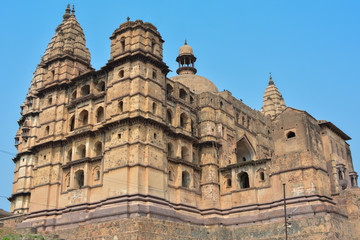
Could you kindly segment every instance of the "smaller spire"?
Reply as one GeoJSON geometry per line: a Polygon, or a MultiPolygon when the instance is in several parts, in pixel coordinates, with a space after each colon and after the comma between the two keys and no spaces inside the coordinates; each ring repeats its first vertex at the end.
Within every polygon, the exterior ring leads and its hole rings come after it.
{"type": "Polygon", "coordinates": [[[130,17],[128,15],[127,19],[128,23],[130,21],[130,17]]]}
{"type": "Polygon", "coordinates": [[[74,14],[75,12],[74,5],[73,3],[72,9],[71,13],[72,11],[72,15],[76,15],[74,14]]]}
{"type": "Polygon", "coordinates": [[[185,38],[185,44],[183,45],[187,45],[187,40],[185,38]]]}
{"type": "Polygon", "coordinates": [[[274,83],[272,79],[271,72],[268,74],[270,74],[269,81],[269,85],[274,85],[274,83]]]}
{"type": "Polygon", "coordinates": [[[63,16],[64,19],[66,19],[70,17],[70,4],[68,4],[66,10],[65,9],[65,14],[63,16]]]}

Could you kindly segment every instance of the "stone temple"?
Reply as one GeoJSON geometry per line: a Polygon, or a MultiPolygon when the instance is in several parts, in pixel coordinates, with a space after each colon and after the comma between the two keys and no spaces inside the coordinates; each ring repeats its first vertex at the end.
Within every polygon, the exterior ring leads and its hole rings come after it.
{"type": "Polygon", "coordinates": [[[17,229],[32,228],[45,233],[55,233],[66,239],[285,239],[283,183],[285,185],[288,233],[290,239],[359,239],[359,204],[360,194],[348,142],[350,137],[328,120],[317,120],[305,111],[286,106],[284,99],[271,77],[265,90],[262,111],[254,110],[236,98],[228,91],[220,92],[210,80],[196,74],[194,50],[186,43],[179,49],[177,76],[168,78],[169,67],[163,62],[163,40],[155,25],[140,20],[123,22],[112,34],[110,59],[100,70],[93,69],[90,64],[91,56],[86,44],[84,33],[75,16],[75,11],[68,6],[62,20],[35,70],[25,101],[21,106],[21,115],[15,139],[18,152],[14,159],[15,169],[10,211],[23,218],[17,223],[17,229]]]}

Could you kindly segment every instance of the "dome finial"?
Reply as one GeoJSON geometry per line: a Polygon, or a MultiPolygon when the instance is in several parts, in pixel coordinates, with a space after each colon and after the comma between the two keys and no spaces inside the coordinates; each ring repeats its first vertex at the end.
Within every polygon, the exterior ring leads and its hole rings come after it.
{"type": "Polygon", "coordinates": [[[183,45],[187,45],[187,40],[185,38],[185,44],[183,45]]]}
{"type": "Polygon", "coordinates": [[[127,20],[128,23],[130,21],[130,17],[128,15],[127,20]]]}
{"type": "Polygon", "coordinates": [[[273,85],[274,83],[272,79],[271,72],[269,72],[270,75],[269,80],[269,85],[273,85]]]}
{"type": "Polygon", "coordinates": [[[76,15],[74,14],[75,12],[74,5],[73,3],[72,9],[71,13],[72,11],[72,15],[76,15]]]}
{"type": "Polygon", "coordinates": [[[65,14],[63,16],[64,19],[66,19],[70,17],[70,10],[71,12],[70,8],[70,4],[67,4],[67,9],[66,7],[65,14]]]}

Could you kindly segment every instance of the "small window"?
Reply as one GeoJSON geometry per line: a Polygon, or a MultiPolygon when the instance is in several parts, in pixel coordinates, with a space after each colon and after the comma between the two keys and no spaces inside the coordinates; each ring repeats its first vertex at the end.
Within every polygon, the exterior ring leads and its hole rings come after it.
{"type": "Polygon", "coordinates": [[[102,143],[101,142],[97,142],[95,145],[95,156],[101,156],[102,154],[102,143]]]}
{"type": "Polygon", "coordinates": [[[170,95],[173,91],[173,86],[172,88],[171,84],[167,84],[167,94],[170,95]]]}
{"type": "Polygon", "coordinates": [[[125,38],[122,38],[121,41],[121,51],[124,52],[125,50],[125,38]]]}
{"type": "Polygon", "coordinates": [[[104,111],[103,107],[100,107],[97,109],[96,118],[97,123],[102,122],[104,119],[104,111]]]}
{"type": "Polygon", "coordinates": [[[90,94],[90,86],[88,85],[86,85],[82,87],[81,90],[81,96],[85,96],[89,94],[90,94]]]}
{"type": "Polygon", "coordinates": [[[153,114],[156,114],[157,106],[157,105],[158,104],[154,103],[153,102],[152,109],[153,114]]]}
{"type": "Polygon", "coordinates": [[[154,134],[154,139],[158,138],[157,137],[157,134],[155,132],[154,134]]]}
{"type": "Polygon", "coordinates": [[[78,170],[75,174],[75,188],[79,189],[84,186],[84,171],[82,170],[78,170]]]}
{"type": "Polygon", "coordinates": [[[182,187],[189,188],[190,184],[190,175],[187,171],[183,171],[182,174],[182,187]]]}
{"type": "Polygon", "coordinates": [[[187,115],[184,113],[183,112],[180,116],[180,125],[181,127],[186,128],[187,126],[188,118],[187,120],[187,115]]]}
{"type": "Polygon", "coordinates": [[[52,97],[49,97],[48,100],[48,105],[52,105],[52,97]]]}
{"type": "Polygon", "coordinates": [[[294,132],[291,131],[287,133],[287,137],[288,139],[293,138],[296,136],[294,132]]]}
{"type": "Polygon", "coordinates": [[[55,70],[52,70],[51,73],[51,77],[53,81],[55,78],[55,70]]]}
{"type": "Polygon", "coordinates": [[[154,40],[152,40],[150,44],[151,44],[151,52],[154,53],[155,53],[155,46],[156,44],[154,40]]]}
{"type": "Polygon", "coordinates": [[[152,77],[155,81],[157,78],[157,74],[156,70],[153,70],[152,77]]]}
{"type": "Polygon", "coordinates": [[[119,140],[120,139],[121,139],[122,136],[120,132],[118,135],[119,140]]]}
{"type": "Polygon", "coordinates": [[[179,97],[184,100],[186,100],[187,96],[187,94],[185,90],[184,89],[180,89],[179,93],[179,97]]]}
{"type": "Polygon", "coordinates": [[[123,101],[120,101],[119,104],[119,108],[120,112],[123,112],[123,101]]]}
{"type": "Polygon", "coordinates": [[[172,124],[172,114],[170,110],[167,110],[167,118],[166,119],[167,123],[172,124]]]}
{"type": "Polygon", "coordinates": [[[190,97],[190,103],[193,104],[194,103],[194,99],[191,95],[190,97]]]}
{"type": "Polygon", "coordinates": [[[181,150],[181,159],[188,161],[189,159],[189,151],[187,147],[182,147],[181,150]]]}
{"type": "Polygon", "coordinates": [[[84,126],[88,124],[88,112],[87,110],[84,110],[80,113],[79,118],[80,122],[81,120],[82,126],[84,126]]]}
{"type": "Polygon", "coordinates": [[[77,97],[77,91],[75,90],[71,95],[71,100],[75,100],[77,97]]]}
{"type": "Polygon", "coordinates": [[[343,180],[343,175],[341,170],[339,168],[338,171],[338,176],[339,180],[343,180]]]}
{"type": "Polygon", "coordinates": [[[95,175],[95,180],[99,180],[100,178],[100,171],[98,170],[96,170],[95,175]]]}
{"type": "Polygon", "coordinates": [[[72,149],[70,149],[67,154],[67,162],[68,162],[72,161],[72,149]]]}
{"type": "Polygon", "coordinates": [[[227,187],[232,187],[232,181],[229,177],[227,180],[227,187]]]}
{"type": "Polygon", "coordinates": [[[119,77],[122,78],[124,77],[124,70],[120,70],[119,73],[119,77]]]}
{"type": "Polygon", "coordinates": [[[221,100],[220,102],[220,108],[224,107],[223,106],[223,102],[221,100]]]}
{"type": "Polygon", "coordinates": [[[45,130],[45,135],[48,136],[49,134],[50,127],[48,125],[45,130]]]}
{"type": "Polygon", "coordinates": [[[168,174],[168,179],[169,181],[173,181],[173,179],[172,174],[173,176],[172,171],[169,171],[168,174]]]}
{"type": "Polygon", "coordinates": [[[73,115],[70,120],[70,131],[73,131],[75,126],[75,118],[73,115]]]}
{"type": "Polygon", "coordinates": [[[105,91],[105,85],[104,81],[102,81],[98,83],[97,88],[100,92],[105,91]]]}
{"type": "Polygon", "coordinates": [[[80,145],[77,149],[78,153],[76,154],[78,154],[78,158],[81,159],[86,157],[86,149],[85,145],[80,145]]]}
{"type": "Polygon", "coordinates": [[[250,187],[248,174],[245,172],[241,172],[243,173],[239,173],[238,176],[239,185],[241,189],[249,188],[250,187]]]}
{"type": "Polygon", "coordinates": [[[260,172],[260,180],[263,181],[265,180],[265,176],[264,172],[260,172]]]}
{"type": "Polygon", "coordinates": [[[174,149],[173,150],[173,145],[170,143],[168,143],[168,157],[173,157],[174,149]]]}

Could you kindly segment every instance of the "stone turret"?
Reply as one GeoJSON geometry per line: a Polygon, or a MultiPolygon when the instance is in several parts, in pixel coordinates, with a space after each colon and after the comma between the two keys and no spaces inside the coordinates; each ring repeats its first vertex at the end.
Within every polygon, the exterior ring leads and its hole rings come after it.
{"type": "Polygon", "coordinates": [[[263,108],[262,106],[261,112],[267,116],[268,115],[272,117],[270,118],[273,118],[278,114],[282,112],[286,107],[284,100],[278,89],[275,85],[272,79],[272,77],[270,74],[270,79],[267,87],[264,93],[263,102],[263,108]]]}

